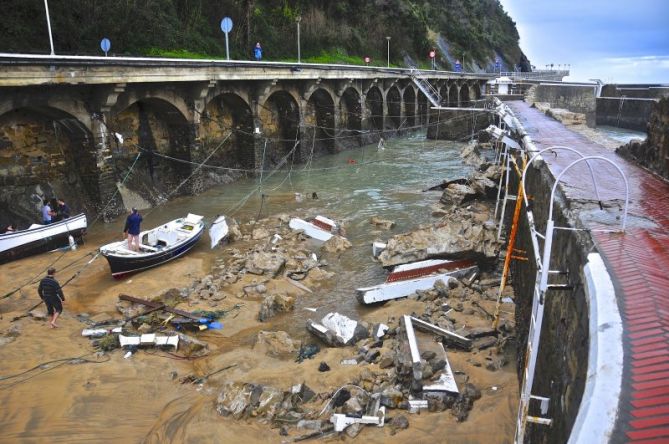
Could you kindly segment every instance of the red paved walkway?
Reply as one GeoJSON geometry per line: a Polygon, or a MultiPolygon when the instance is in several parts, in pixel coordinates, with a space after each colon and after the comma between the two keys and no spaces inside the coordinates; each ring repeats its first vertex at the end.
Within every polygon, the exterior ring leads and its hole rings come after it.
{"type": "MultiPolygon", "coordinates": [[[[603,156],[617,163],[629,179],[630,195],[628,227],[625,235],[594,233],[595,242],[613,279],[624,324],[625,349],[621,409],[615,442],[669,443],[669,183],[654,175],[628,162],[614,153],[576,133],[523,102],[507,102],[539,150],[554,145],[564,145],[578,150],[587,156],[594,155],[603,156]]],[[[583,198],[592,199],[593,193],[587,170],[576,167],[566,172],[563,189],[571,199],[583,198]]],[[[596,164],[598,182],[603,185],[600,194],[604,200],[624,196],[624,184],[615,170],[601,161],[596,164]]],[[[557,159],[548,154],[544,156],[555,176],[578,156],[561,152],[557,159]]]]}

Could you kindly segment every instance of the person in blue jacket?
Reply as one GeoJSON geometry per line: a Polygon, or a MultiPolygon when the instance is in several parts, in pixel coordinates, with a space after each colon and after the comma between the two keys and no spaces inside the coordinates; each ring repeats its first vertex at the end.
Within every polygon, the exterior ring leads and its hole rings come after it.
{"type": "Polygon", "coordinates": [[[133,251],[139,251],[140,239],[139,240],[140,229],[140,225],[143,219],[136,208],[132,208],[131,214],[127,217],[124,229],[124,233],[127,237],[127,244],[129,249],[133,251]]]}
{"type": "Polygon", "coordinates": [[[262,58],[262,48],[260,42],[257,42],[253,50],[254,54],[254,57],[256,61],[260,61],[262,58]]]}

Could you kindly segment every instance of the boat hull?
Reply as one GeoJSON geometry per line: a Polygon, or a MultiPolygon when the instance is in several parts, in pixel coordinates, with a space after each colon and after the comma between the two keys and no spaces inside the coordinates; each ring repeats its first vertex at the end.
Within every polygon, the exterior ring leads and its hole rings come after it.
{"type": "Polygon", "coordinates": [[[37,228],[31,229],[0,235],[0,264],[41,253],[51,251],[69,245],[69,236],[73,237],[75,241],[79,244],[83,243],[83,237],[86,232],[87,224],[85,215],[82,214],[57,223],[41,226],[37,228]]]}
{"type": "Polygon", "coordinates": [[[201,237],[204,230],[200,230],[197,234],[183,243],[172,248],[167,248],[161,251],[148,255],[134,257],[132,256],[119,256],[102,252],[109,264],[113,278],[120,278],[126,275],[158,266],[177,258],[183,255],[193,248],[201,237]]]}

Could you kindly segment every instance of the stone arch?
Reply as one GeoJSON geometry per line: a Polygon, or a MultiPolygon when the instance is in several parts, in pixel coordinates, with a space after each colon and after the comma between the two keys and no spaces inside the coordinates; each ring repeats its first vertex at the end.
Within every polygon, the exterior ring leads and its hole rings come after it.
{"type": "Polygon", "coordinates": [[[306,128],[306,133],[303,138],[304,147],[302,147],[302,154],[307,155],[313,152],[314,154],[335,153],[335,110],[333,97],[330,92],[323,88],[318,88],[310,94],[304,114],[304,124],[306,128]]]}
{"type": "MultiPolygon", "coordinates": [[[[208,163],[219,166],[237,169],[250,170],[255,169],[254,126],[252,111],[248,103],[236,93],[225,92],[216,96],[206,104],[200,120],[200,139],[205,152],[209,152],[217,147],[220,143],[224,143],[208,163]]],[[[220,174],[235,176],[249,173],[249,171],[233,171],[219,170],[220,174]]]]}
{"type": "Polygon", "coordinates": [[[459,105],[459,94],[458,87],[454,82],[449,88],[448,90],[449,104],[450,107],[458,107],[459,105]]]}
{"type": "MultiPolygon", "coordinates": [[[[123,136],[123,144],[119,145],[115,139],[112,143],[112,150],[118,158],[126,158],[122,166],[134,159],[135,153],[141,153],[142,160],[136,165],[134,174],[130,177],[129,187],[135,190],[151,203],[158,203],[164,194],[172,192],[191,173],[191,149],[193,138],[193,130],[184,114],[170,102],[154,97],[147,97],[129,104],[127,100],[119,101],[115,109],[120,109],[108,119],[107,125],[110,130],[123,136]],[[124,109],[119,107],[127,105],[124,109]],[[151,186],[147,187],[148,182],[151,186]]],[[[179,193],[183,194],[188,189],[181,189],[179,193]]]]}
{"type": "Polygon", "coordinates": [[[294,145],[300,140],[299,135],[300,112],[298,103],[290,92],[283,90],[278,90],[270,94],[266,101],[260,105],[259,114],[263,129],[263,135],[266,139],[266,144],[264,148],[265,154],[263,161],[263,169],[278,164],[284,156],[293,151],[292,159],[300,160],[300,153],[305,148],[294,145]]]}
{"type": "Polygon", "coordinates": [[[18,222],[21,229],[32,223],[41,222],[39,214],[40,202],[43,198],[63,198],[74,211],[93,210],[98,199],[98,181],[97,156],[94,137],[86,124],[74,116],[58,108],[34,105],[18,107],[0,115],[0,174],[3,191],[0,195],[0,226],[18,222]]]}
{"type": "Polygon", "coordinates": [[[461,107],[471,107],[472,105],[470,94],[469,87],[466,83],[465,85],[461,85],[459,93],[459,102],[461,107]]]}
{"type": "Polygon", "coordinates": [[[406,118],[406,127],[413,129],[416,125],[416,92],[412,86],[406,86],[403,92],[404,114],[406,118]]]}
{"type": "Polygon", "coordinates": [[[386,129],[391,129],[398,130],[402,124],[402,100],[400,92],[397,86],[391,86],[386,93],[386,99],[388,110],[388,119],[386,119],[386,129]]]}
{"type": "Polygon", "coordinates": [[[348,87],[343,93],[339,102],[340,122],[340,126],[343,131],[340,131],[339,142],[345,146],[361,145],[360,135],[362,128],[362,108],[359,91],[352,87],[348,87]]]}
{"type": "Polygon", "coordinates": [[[373,85],[367,92],[365,99],[365,103],[367,111],[368,122],[368,126],[371,131],[383,131],[383,96],[379,88],[373,85]]]}

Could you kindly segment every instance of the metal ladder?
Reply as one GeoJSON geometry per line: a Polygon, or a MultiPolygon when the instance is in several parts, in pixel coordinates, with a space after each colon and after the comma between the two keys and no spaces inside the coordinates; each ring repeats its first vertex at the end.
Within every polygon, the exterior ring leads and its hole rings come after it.
{"type": "Polygon", "coordinates": [[[435,107],[440,107],[442,99],[439,93],[421,73],[417,68],[412,68],[409,74],[413,81],[428,99],[435,107]]]}
{"type": "Polygon", "coordinates": [[[531,233],[533,247],[537,261],[537,273],[533,295],[533,304],[525,358],[525,362],[515,437],[515,443],[519,444],[523,443],[528,422],[546,425],[552,424],[552,419],[543,417],[529,415],[529,405],[531,400],[539,401],[541,415],[547,415],[550,398],[535,396],[531,394],[535,374],[543,320],[546,294],[549,289],[561,287],[557,285],[552,285],[548,283],[549,274],[565,274],[558,271],[549,270],[553,236],[555,230],[563,229],[570,230],[581,230],[568,227],[556,227],[553,218],[553,208],[556,189],[564,174],[575,165],[581,162],[586,162],[592,178],[594,189],[601,206],[601,202],[593,170],[589,162],[595,160],[607,162],[615,167],[623,178],[626,190],[624,211],[620,230],[601,230],[597,229],[589,231],[615,232],[624,232],[626,224],[627,210],[629,199],[629,188],[627,178],[619,167],[612,161],[600,156],[584,156],[579,152],[568,147],[557,146],[544,149],[533,156],[526,165],[522,173],[521,186],[524,191],[527,170],[537,156],[546,151],[560,149],[568,150],[577,154],[581,157],[570,163],[556,178],[552,188],[550,203],[545,235],[538,234],[534,226],[534,218],[531,211],[527,206],[527,195],[523,193],[527,210],[527,215],[531,233]],[[539,263],[539,249],[537,237],[544,238],[544,246],[542,259],[539,263]]]}

